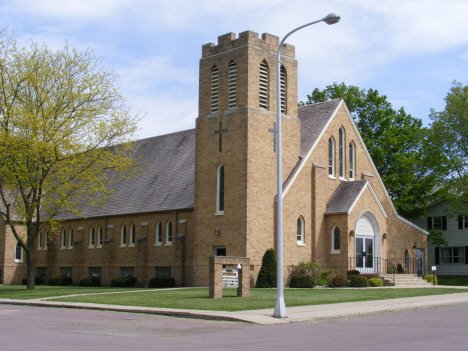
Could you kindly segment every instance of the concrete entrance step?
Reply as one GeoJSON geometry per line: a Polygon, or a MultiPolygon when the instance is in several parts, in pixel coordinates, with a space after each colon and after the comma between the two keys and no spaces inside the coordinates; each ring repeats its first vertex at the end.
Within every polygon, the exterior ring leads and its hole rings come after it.
{"type": "Polygon", "coordinates": [[[395,274],[393,281],[392,276],[388,276],[381,274],[362,274],[368,278],[371,277],[377,277],[383,280],[384,285],[391,286],[422,286],[420,287],[427,286],[432,286],[432,283],[428,282],[420,277],[415,276],[411,274],[395,274]]]}

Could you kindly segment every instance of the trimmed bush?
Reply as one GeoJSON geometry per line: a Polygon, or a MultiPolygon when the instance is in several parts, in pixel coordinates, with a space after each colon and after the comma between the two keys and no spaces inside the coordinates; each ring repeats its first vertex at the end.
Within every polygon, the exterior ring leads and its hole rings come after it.
{"type": "Polygon", "coordinates": [[[271,249],[267,249],[262,259],[262,265],[258,276],[255,288],[272,288],[277,286],[277,264],[276,257],[274,249],[270,248],[271,249]]]}
{"type": "Polygon", "coordinates": [[[135,286],[137,282],[137,278],[135,277],[117,277],[112,279],[110,287],[133,287],[135,286]]]}
{"type": "Polygon", "coordinates": [[[374,287],[378,287],[383,286],[383,281],[381,279],[377,278],[371,278],[367,280],[369,281],[368,282],[369,286],[374,287]]]}
{"type": "Polygon", "coordinates": [[[388,267],[387,270],[387,274],[392,274],[397,273],[397,269],[392,267],[388,267]]]}
{"type": "Polygon", "coordinates": [[[422,277],[424,278],[423,279],[429,282],[430,282],[434,285],[438,285],[438,280],[436,275],[426,275],[422,277]]]}
{"type": "Polygon", "coordinates": [[[320,271],[320,266],[314,262],[307,262],[301,261],[296,265],[293,264],[288,267],[288,269],[291,277],[295,275],[308,275],[313,276],[316,280],[318,275],[320,271]]]}
{"type": "Polygon", "coordinates": [[[368,282],[366,277],[358,275],[349,275],[348,278],[348,287],[368,287],[368,282]]]}
{"type": "MultiPolygon", "coordinates": [[[[40,285],[44,284],[44,280],[43,278],[38,276],[39,277],[35,277],[35,285],[40,285]]],[[[27,285],[27,279],[26,277],[22,279],[22,285],[27,285]]]]}
{"type": "Polygon", "coordinates": [[[315,286],[315,280],[313,276],[309,275],[299,274],[295,274],[297,275],[293,275],[291,279],[290,288],[314,288],[315,286]]]}
{"type": "Polygon", "coordinates": [[[347,276],[356,275],[360,275],[360,271],[356,270],[348,270],[347,272],[347,276]]]}
{"type": "Polygon", "coordinates": [[[97,277],[86,277],[82,279],[81,279],[79,283],[79,286],[88,287],[100,287],[101,285],[101,278],[97,277]]]}
{"type": "Polygon", "coordinates": [[[65,286],[72,285],[72,280],[70,277],[60,276],[52,276],[54,277],[50,277],[49,284],[51,286],[65,286]]]}
{"type": "Polygon", "coordinates": [[[154,277],[149,280],[148,287],[151,288],[161,288],[172,287],[176,287],[175,279],[171,277],[154,277]]]}
{"type": "Polygon", "coordinates": [[[326,282],[328,287],[346,287],[346,286],[348,282],[348,277],[342,273],[336,272],[337,273],[332,273],[328,275],[326,282]]]}
{"type": "Polygon", "coordinates": [[[405,271],[402,265],[403,264],[398,264],[397,268],[397,272],[398,274],[402,274],[406,272],[405,271]]]}
{"type": "Polygon", "coordinates": [[[338,271],[329,269],[323,269],[318,275],[317,284],[320,285],[327,285],[327,279],[330,274],[335,273],[339,273],[338,271]]]}

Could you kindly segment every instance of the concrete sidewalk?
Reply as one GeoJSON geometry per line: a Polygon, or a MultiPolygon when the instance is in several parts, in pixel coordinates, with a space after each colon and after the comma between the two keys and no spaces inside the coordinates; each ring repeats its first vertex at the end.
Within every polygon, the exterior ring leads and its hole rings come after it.
{"type": "Polygon", "coordinates": [[[233,312],[201,310],[192,310],[113,305],[85,303],[63,302],[49,301],[45,299],[18,300],[14,299],[0,299],[0,304],[25,305],[47,307],[101,310],[121,312],[142,313],[189,318],[229,321],[235,321],[262,324],[275,324],[315,320],[320,319],[349,317],[369,314],[400,311],[445,306],[468,304],[468,292],[443,295],[437,295],[369,301],[340,303],[294,307],[287,307],[288,318],[280,319],[272,317],[273,309],[242,311],[233,312]]]}

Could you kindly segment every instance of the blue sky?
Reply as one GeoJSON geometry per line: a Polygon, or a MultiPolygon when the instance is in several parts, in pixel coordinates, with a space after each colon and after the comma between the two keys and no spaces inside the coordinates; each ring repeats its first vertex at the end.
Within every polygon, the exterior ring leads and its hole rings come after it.
{"type": "Polygon", "coordinates": [[[387,96],[396,109],[404,105],[407,112],[428,124],[430,109],[443,110],[443,100],[455,79],[468,85],[468,1],[460,0],[431,1],[309,0],[240,0],[236,1],[212,0],[199,1],[79,0],[0,0],[0,22],[14,32],[15,39],[24,47],[32,40],[53,49],[62,49],[66,43],[81,50],[92,49],[97,57],[102,58],[103,68],[115,70],[120,76],[116,83],[132,111],[146,114],[139,126],[138,137],[143,138],[193,128],[198,114],[198,69],[202,45],[210,42],[217,43],[217,36],[230,32],[238,33],[249,30],[259,33],[267,32],[281,37],[297,26],[319,19],[332,12],[338,13],[342,18],[341,23],[331,26],[321,23],[295,33],[286,41],[295,46],[299,69],[298,96],[301,101],[316,87],[321,89],[334,82],[374,89],[387,96]]]}

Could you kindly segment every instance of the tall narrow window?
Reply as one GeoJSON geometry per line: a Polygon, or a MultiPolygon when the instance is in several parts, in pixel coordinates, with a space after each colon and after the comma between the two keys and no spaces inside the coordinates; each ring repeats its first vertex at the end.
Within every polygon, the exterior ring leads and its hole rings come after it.
{"type": "Polygon", "coordinates": [[[121,245],[119,246],[123,247],[126,246],[126,225],[124,224],[122,224],[121,229],[121,245]]]}
{"type": "Polygon", "coordinates": [[[349,174],[350,180],[354,180],[355,176],[355,147],[353,142],[352,141],[349,145],[349,174]]]}
{"type": "Polygon", "coordinates": [[[155,245],[157,246],[161,246],[162,244],[162,224],[159,220],[156,225],[156,241],[155,245]]]}
{"type": "Polygon", "coordinates": [[[210,101],[210,113],[213,113],[218,111],[219,96],[219,70],[217,66],[214,66],[211,71],[211,80],[210,101]]]}
{"type": "Polygon", "coordinates": [[[340,253],[340,230],[338,226],[334,226],[332,229],[332,234],[331,232],[332,240],[332,248],[331,253],[334,254],[340,253]]]}
{"type": "Polygon", "coordinates": [[[40,250],[42,249],[42,232],[39,232],[38,237],[38,245],[37,249],[40,250]]]}
{"type": "Polygon", "coordinates": [[[304,220],[302,216],[300,216],[297,220],[297,241],[298,245],[303,245],[304,243],[304,220]]]}
{"type": "Polygon", "coordinates": [[[281,99],[281,112],[285,114],[287,113],[287,107],[286,109],[287,103],[287,73],[285,67],[282,65],[280,69],[280,79],[281,99]]]}
{"type": "Polygon", "coordinates": [[[135,225],[132,223],[130,226],[130,246],[134,246],[135,244],[135,225]]]}
{"type": "Polygon", "coordinates": [[[172,245],[172,222],[169,220],[166,224],[166,244],[167,246],[172,245]]]}
{"type": "Polygon", "coordinates": [[[216,213],[219,214],[223,214],[224,212],[224,167],[221,163],[218,167],[217,172],[217,209],[216,213]]]}
{"type": "Polygon", "coordinates": [[[345,136],[344,129],[340,127],[339,132],[339,177],[344,179],[345,175],[345,160],[344,162],[345,154],[345,136]]]}
{"type": "Polygon", "coordinates": [[[264,59],[260,65],[260,71],[259,94],[259,107],[268,110],[269,108],[269,70],[267,62],[264,59]]]}
{"type": "Polygon", "coordinates": [[[94,248],[95,244],[95,238],[94,227],[91,227],[89,233],[89,248],[94,248]]]}
{"type": "Polygon", "coordinates": [[[237,93],[236,95],[237,87],[237,68],[236,63],[233,59],[229,64],[228,77],[228,109],[234,109],[236,108],[237,100],[237,93]]]}
{"type": "Polygon", "coordinates": [[[18,263],[22,263],[23,261],[23,251],[21,246],[20,243],[17,243],[15,250],[15,262],[18,263]]]}
{"type": "Polygon", "coordinates": [[[47,244],[50,240],[50,234],[48,230],[46,230],[44,234],[44,245],[43,250],[47,250],[47,244]]]}
{"type": "Polygon", "coordinates": [[[66,247],[66,232],[64,227],[62,230],[62,235],[61,240],[62,242],[61,247],[62,249],[66,247]]]}
{"type": "Polygon", "coordinates": [[[73,237],[73,230],[71,227],[69,230],[69,248],[73,248],[74,241],[72,240],[74,240],[73,237]]]}
{"type": "Polygon", "coordinates": [[[408,269],[409,267],[409,254],[407,249],[405,252],[405,269],[408,269]]]}
{"type": "Polygon", "coordinates": [[[335,165],[335,143],[333,137],[330,137],[329,140],[328,144],[329,160],[329,177],[334,177],[334,173],[335,173],[334,169],[335,165]]]}
{"type": "Polygon", "coordinates": [[[97,247],[98,248],[102,247],[103,237],[103,235],[102,226],[99,226],[98,229],[97,247]]]}

